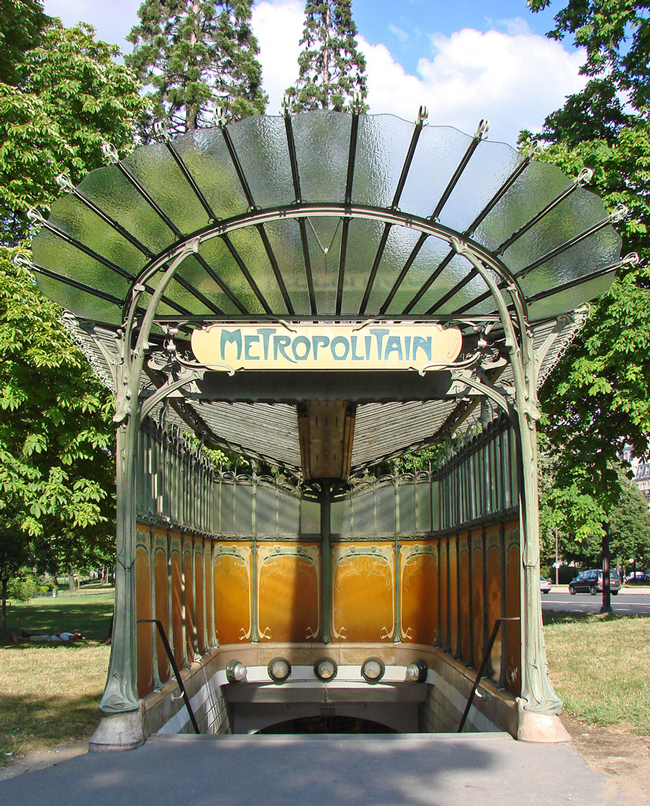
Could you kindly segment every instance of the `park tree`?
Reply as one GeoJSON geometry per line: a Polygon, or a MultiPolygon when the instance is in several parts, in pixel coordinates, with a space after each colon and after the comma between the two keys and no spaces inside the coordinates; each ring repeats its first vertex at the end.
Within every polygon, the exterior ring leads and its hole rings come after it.
{"type": "Polygon", "coordinates": [[[11,534],[20,556],[32,555],[37,563],[54,571],[83,566],[82,557],[105,553],[113,539],[114,433],[111,421],[112,401],[110,394],[99,382],[61,323],[61,309],[41,294],[30,271],[13,259],[18,251],[0,247],[0,436],[0,531],[6,536],[11,534]]]}
{"type": "MultiPolygon", "coordinates": [[[[216,108],[221,107],[230,119],[237,120],[253,114],[265,112],[266,98],[261,88],[261,67],[257,59],[259,48],[251,26],[251,0],[144,0],[138,11],[140,23],[133,28],[127,38],[134,44],[134,51],[125,57],[125,61],[136,73],[143,84],[149,86],[153,107],[153,121],[168,121],[170,131],[176,134],[202,127],[214,125],[216,108]]],[[[145,125],[144,137],[149,133],[145,125]]]]}
{"type": "MultiPolygon", "coordinates": [[[[56,175],[66,173],[75,182],[104,161],[101,144],[110,141],[123,155],[132,145],[135,124],[147,106],[133,72],[116,62],[117,47],[96,41],[90,25],[66,29],[59,22],[46,17],[31,49],[15,54],[13,65],[4,66],[0,86],[0,570],[2,583],[28,562],[61,571],[80,566],[83,557],[104,558],[112,551],[114,480],[112,402],[108,391],[100,385],[61,321],[61,309],[41,295],[33,276],[24,264],[30,256],[26,237],[32,229],[27,213],[30,208],[44,209],[60,192],[56,175]]],[[[39,3],[16,4],[38,11],[39,3]]]]}
{"type": "MultiPolygon", "coordinates": [[[[542,430],[547,449],[554,455],[554,497],[557,507],[569,506],[568,501],[582,501],[572,512],[588,512],[585,523],[600,511],[603,521],[618,502],[624,488],[619,473],[624,446],[631,445],[638,456],[646,454],[650,432],[650,277],[647,260],[650,254],[650,200],[647,190],[650,173],[650,133],[647,43],[650,32],[647,3],[630,0],[570,0],[555,18],[556,26],[549,35],[560,40],[567,35],[586,48],[587,58],[581,72],[589,78],[584,90],[568,98],[563,108],[548,116],[538,136],[544,147],[541,158],[559,165],[568,174],[577,175],[584,166],[594,169],[592,184],[610,212],[623,203],[629,212],[617,227],[623,239],[622,254],[635,253],[639,258],[623,265],[607,294],[592,303],[589,319],[540,393],[543,413],[542,430]]],[[[529,0],[533,12],[548,6],[548,0],[529,0]]]]}
{"type": "Polygon", "coordinates": [[[300,44],[302,48],[298,58],[299,74],[295,85],[286,90],[286,98],[293,111],[328,109],[339,111],[350,110],[356,101],[361,112],[366,110],[367,85],[365,73],[366,63],[357,46],[357,29],[352,17],[351,0],[307,0],[305,7],[305,24],[300,44]]]}
{"type": "Polygon", "coordinates": [[[114,61],[119,52],[117,47],[95,39],[92,27],[84,24],[73,28],[64,28],[58,20],[50,20],[35,48],[22,55],[20,66],[22,78],[18,85],[0,84],[0,223],[3,244],[15,245],[28,235],[30,227],[26,214],[29,208],[47,206],[60,192],[56,177],[66,172],[76,185],[88,171],[105,163],[101,144],[110,142],[122,156],[132,147],[135,123],[144,113],[147,103],[140,93],[140,87],[132,71],[114,61]]]}
{"type": "Polygon", "coordinates": [[[15,85],[20,83],[24,54],[36,46],[48,19],[45,15],[41,0],[6,0],[0,6],[0,83],[15,85]]]}

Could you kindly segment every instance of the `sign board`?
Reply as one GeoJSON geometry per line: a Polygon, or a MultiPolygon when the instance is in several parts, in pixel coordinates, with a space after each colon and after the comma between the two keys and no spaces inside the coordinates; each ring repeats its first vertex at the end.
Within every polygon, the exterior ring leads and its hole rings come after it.
{"type": "Polygon", "coordinates": [[[417,369],[430,364],[448,365],[454,362],[460,353],[462,345],[462,335],[458,328],[446,328],[436,323],[406,323],[354,325],[349,324],[303,323],[289,325],[264,323],[249,324],[220,324],[193,331],[191,342],[193,352],[198,362],[209,367],[254,370],[400,370],[417,369]]]}

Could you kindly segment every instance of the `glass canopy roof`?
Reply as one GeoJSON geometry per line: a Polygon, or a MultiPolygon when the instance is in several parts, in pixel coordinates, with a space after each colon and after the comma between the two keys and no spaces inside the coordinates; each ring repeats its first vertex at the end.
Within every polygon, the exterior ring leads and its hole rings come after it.
{"type": "MultiPolygon", "coordinates": [[[[452,322],[463,331],[466,359],[490,330],[488,348],[501,362],[476,365],[490,382],[512,387],[503,316],[487,283],[497,284],[516,324],[522,303],[530,330],[538,382],[543,380],[580,327],[581,316],[569,313],[608,289],[620,260],[621,241],[600,199],[584,187],[589,171],[573,181],[554,166],[485,139],[483,125],[472,138],[455,129],[408,122],[388,115],[370,116],[318,111],[283,117],[259,116],[140,147],[121,162],[109,146],[105,150],[113,164],[93,171],[75,188],[63,177],[64,194],[54,205],[33,241],[33,263],[42,292],[77,316],[72,333],[101,376],[114,388],[113,370],[120,360],[114,334],[126,319],[132,297],[143,315],[166,270],[182,258],[156,309],[147,365],[140,380],[141,399],[153,396],[174,374],[161,329],[178,328],[178,355],[189,348],[190,330],[216,321],[305,320],[404,320],[452,322]]],[[[373,462],[440,439],[480,416],[479,401],[449,372],[437,372],[438,380],[351,383],[328,378],[320,384],[321,398],[347,400],[355,422],[350,472],[358,473],[373,462]]],[[[189,424],[203,439],[298,471],[303,464],[297,412],[310,396],[276,378],[245,381],[212,384],[198,380],[168,401],[170,421],[189,424]]],[[[161,415],[160,403],[150,413],[161,415]]]]}
{"type": "MultiPolygon", "coordinates": [[[[33,241],[33,258],[43,292],[62,306],[89,320],[120,325],[123,305],[139,273],[199,234],[199,251],[186,259],[165,294],[157,316],[177,319],[264,315],[326,317],[470,317],[496,310],[485,283],[467,260],[450,249],[449,236],[458,234],[516,281],[529,305],[529,322],[571,310],[607,289],[619,260],[620,241],[599,198],[552,166],[530,158],[505,145],[466,135],[454,129],[409,123],[392,116],[360,116],[318,110],[293,117],[254,116],[229,126],[192,132],[174,140],[138,147],[126,160],[94,171],[53,205],[49,219],[33,241]]],[[[149,293],[156,285],[156,274],[146,281],[149,293]]]]}

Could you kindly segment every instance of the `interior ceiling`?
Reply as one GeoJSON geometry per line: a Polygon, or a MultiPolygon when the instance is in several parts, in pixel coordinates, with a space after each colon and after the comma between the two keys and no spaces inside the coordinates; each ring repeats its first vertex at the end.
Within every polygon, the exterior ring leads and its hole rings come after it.
{"type": "MultiPolygon", "coordinates": [[[[608,288],[619,262],[620,240],[599,198],[554,166],[539,162],[506,146],[448,128],[409,123],[391,116],[361,116],[322,111],[284,117],[255,116],[240,122],[141,147],[124,160],[94,171],[57,201],[33,242],[34,267],[42,291],[75,315],[74,336],[104,380],[112,385],[110,366],[116,351],[115,335],[134,287],[153,265],[163,268],[182,244],[196,240],[197,252],[185,259],[157,307],[149,365],[142,379],[143,396],[153,393],[172,370],[162,330],[174,325],[179,354],[187,349],[191,329],[218,321],[450,321],[464,331],[464,358],[491,322],[490,346],[495,356],[506,354],[494,300],[478,271],[449,245],[453,235],[470,245],[486,262],[521,289],[544,378],[579,327],[571,312],[608,288]]],[[[306,378],[313,400],[329,400],[327,408],[308,401],[295,379],[245,372],[228,381],[211,372],[166,406],[167,417],[183,420],[208,440],[313,476],[320,472],[305,455],[305,435],[310,433],[329,467],[359,472],[373,461],[438,439],[478,414],[474,404],[446,373],[385,378],[306,378]],[[332,416],[341,444],[330,445],[321,426],[332,416]]],[[[144,311],[162,274],[160,270],[145,279],[139,310],[144,311]]],[[[509,366],[487,373],[507,385],[509,366]]]]}

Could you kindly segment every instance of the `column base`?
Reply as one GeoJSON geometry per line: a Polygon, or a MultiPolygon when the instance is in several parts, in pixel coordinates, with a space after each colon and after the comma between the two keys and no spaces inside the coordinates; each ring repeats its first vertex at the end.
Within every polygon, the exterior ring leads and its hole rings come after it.
{"type": "Polygon", "coordinates": [[[115,752],[135,749],[143,744],[145,740],[142,704],[137,710],[103,717],[96,731],[90,739],[88,748],[89,752],[115,752]]]}
{"type": "Polygon", "coordinates": [[[571,737],[557,714],[543,714],[525,710],[523,700],[518,700],[518,725],[516,739],[528,742],[551,743],[571,742],[571,737]]]}

